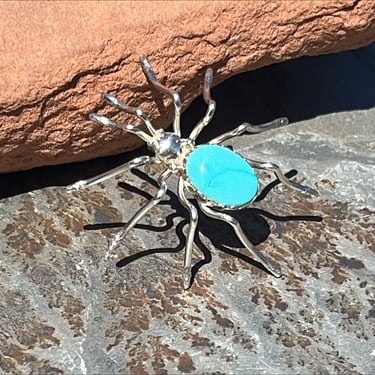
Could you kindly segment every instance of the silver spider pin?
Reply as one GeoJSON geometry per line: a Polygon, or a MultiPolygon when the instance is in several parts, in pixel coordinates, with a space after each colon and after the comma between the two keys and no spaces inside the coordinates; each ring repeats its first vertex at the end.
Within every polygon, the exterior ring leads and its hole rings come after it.
{"type": "Polygon", "coordinates": [[[140,208],[123,228],[119,231],[111,242],[110,249],[113,250],[135,225],[143,218],[146,213],[160,202],[167,189],[167,180],[174,174],[178,179],[177,195],[181,203],[189,212],[190,220],[186,242],[183,271],[183,285],[185,290],[191,286],[192,255],[194,238],[199,218],[197,209],[187,196],[195,198],[201,210],[209,217],[223,221],[232,226],[237,236],[253,258],[262,265],[272,274],[277,277],[281,276],[281,269],[260,253],[245,235],[238,221],[224,210],[248,208],[258,195],[258,179],[254,169],[258,169],[272,171],[283,184],[290,188],[304,191],[317,196],[315,190],[287,179],[276,164],[248,159],[220,144],[227,140],[245,133],[258,133],[289,124],[287,118],[279,118],[267,123],[255,126],[245,122],[236,128],[213,139],[206,144],[196,146],[195,142],[202,130],[211,121],[217,104],[211,98],[210,91],[214,74],[211,68],[207,69],[203,84],[203,97],[208,107],[205,115],[197,124],[187,138],[182,138],[180,127],[181,101],[178,93],[164,86],[158,81],[146,56],[141,56],[140,61],[145,74],[155,88],[171,97],[174,105],[173,132],[167,132],[161,129],[155,129],[142,109],[128,105],[108,94],[102,95],[105,101],[116,108],[135,115],[145,124],[146,131],[134,125],[117,123],[106,117],[93,113],[88,117],[98,124],[115,128],[137,135],[154,151],[155,157],[145,156],[138,157],[102,174],[86,180],[81,180],[66,187],[69,192],[89,187],[136,167],[154,163],[162,164],[165,168],[158,178],[159,189],[153,198],[140,208]]]}

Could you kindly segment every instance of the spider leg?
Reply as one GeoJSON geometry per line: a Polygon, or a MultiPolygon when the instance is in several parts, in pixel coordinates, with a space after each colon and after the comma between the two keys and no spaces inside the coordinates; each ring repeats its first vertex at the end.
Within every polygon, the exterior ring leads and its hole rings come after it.
{"type": "Polygon", "coordinates": [[[254,167],[260,169],[271,171],[275,174],[280,181],[282,183],[288,187],[297,190],[301,190],[312,195],[317,196],[319,195],[317,191],[312,188],[303,185],[296,182],[294,182],[285,177],[280,168],[278,165],[270,162],[262,162],[249,159],[245,159],[254,167]]]}
{"type": "Polygon", "coordinates": [[[280,277],[281,273],[280,269],[258,251],[256,247],[251,243],[244,233],[238,221],[233,217],[227,214],[220,212],[216,211],[209,207],[206,203],[198,201],[198,203],[203,212],[208,216],[225,222],[232,226],[237,236],[243,244],[255,259],[257,261],[263,265],[266,269],[276,277],[280,277]]]}
{"type": "Polygon", "coordinates": [[[88,179],[78,181],[66,187],[66,191],[70,192],[89,187],[104,181],[108,179],[124,172],[133,168],[138,167],[145,164],[150,162],[153,159],[148,156],[142,156],[136,158],[108,171],[88,179]]]}
{"type": "Polygon", "coordinates": [[[182,107],[181,100],[179,94],[175,91],[168,88],[159,82],[156,77],[151,65],[146,56],[143,55],[139,58],[144,72],[153,86],[161,92],[170,96],[172,99],[174,105],[175,111],[173,123],[174,134],[175,132],[179,136],[181,136],[180,123],[181,111],[182,107]]]}
{"type": "Polygon", "coordinates": [[[205,74],[203,85],[203,96],[204,100],[208,106],[205,116],[200,120],[189,135],[189,139],[194,140],[198,137],[200,133],[203,129],[212,119],[215,112],[216,106],[216,102],[211,99],[210,90],[212,85],[213,77],[213,72],[211,68],[208,68],[205,74]]]}
{"type": "Polygon", "coordinates": [[[252,134],[259,133],[272,129],[284,126],[288,124],[288,119],[285,117],[281,117],[269,122],[263,124],[257,125],[252,125],[248,123],[244,123],[240,125],[233,130],[225,133],[209,141],[209,144],[219,144],[227,140],[240,135],[247,132],[252,134]]]}
{"type": "Polygon", "coordinates": [[[95,113],[90,113],[89,118],[93,121],[100,125],[107,126],[120,129],[136,135],[144,141],[149,145],[153,145],[153,137],[152,137],[143,131],[138,127],[134,125],[128,124],[119,124],[104,116],[99,115],[95,113]]]}
{"type": "Polygon", "coordinates": [[[130,106],[113,96],[107,93],[106,93],[104,94],[103,95],[103,99],[109,104],[116,108],[124,111],[128,113],[136,115],[137,117],[143,121],[151,135],[155,136],[156,135],[156,131],[152,124],[151,123],[147,115],[142,109],[138,107],[134,107],[130,106]]]}
{"type": "Polygon", "coordinates": [[[187,236],[186,241],[185,255],[183,273],[183,284],[185,290],[189,288],[191,284],[191,279],[192,275],[191,273],[192,253],[193,249],[194,237],[198,222],[198,212],[196,208],[187,198],[184,191],[185,187],[184,180],[180,176],[178,184],[178,197],[183,206],[188,210],[190,218],[190,222],[187,236]]]}
{"type": "Polygon", "coordinates": [[[166,181],[170,176],[172,172],[167,168],[160,176],[158,180],[160,187],[158,191],[153,198],[144,205],[141,209],[137,211],[134,215],[124,227],[124,228],[120,230],[112,241],[110,245],[110,250],[114,250],[119,244],[119,243],[127,234],[138,222],[138,221],[142,219],[147,212],[159,203],[162,197],[167,190],[167,185],[166,181]]]}

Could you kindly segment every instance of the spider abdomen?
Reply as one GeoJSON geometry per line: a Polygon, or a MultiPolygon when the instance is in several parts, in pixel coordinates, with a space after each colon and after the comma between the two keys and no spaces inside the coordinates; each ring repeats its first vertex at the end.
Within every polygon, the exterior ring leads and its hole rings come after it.
{"type": "Polygon", "coordinates": [[[242,156],[226,147],[218,145],[206,144],[195,148],[188,156],[186,162],[186,174],[188,179],[191,184],[201,195],[217,204],[221,206],[226,206],[229,208],[240,207],[249,203],[253,200],[257,193],[258,189],[258,180],[254,170],[246,160],[242,156]]]}

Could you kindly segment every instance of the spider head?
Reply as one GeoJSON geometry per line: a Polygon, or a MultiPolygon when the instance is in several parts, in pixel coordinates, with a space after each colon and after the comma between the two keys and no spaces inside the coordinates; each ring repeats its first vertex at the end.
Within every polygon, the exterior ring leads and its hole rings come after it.
{"type": "Polygon", "coordinates": [[[181,138],[177,134],[169,132],[164,132],[163,130],[159,130],[157,135],[157,139],[154,146],[156,155],[163,159],[171,159],[175,158],[179,155],[181,148],[181,138]]]}
{"type": "Polygon", "coordinates": [[[175,133],[169,132],[159,129],[156,133],[152,147],[153,151],[155,152],[156,156],[160,161],[166,165],[174,172],[183,168],[184,164],[184,160],[186,156],[194,147],[192,142],[188,139],[184,139],[179,136],[175,133]]]}

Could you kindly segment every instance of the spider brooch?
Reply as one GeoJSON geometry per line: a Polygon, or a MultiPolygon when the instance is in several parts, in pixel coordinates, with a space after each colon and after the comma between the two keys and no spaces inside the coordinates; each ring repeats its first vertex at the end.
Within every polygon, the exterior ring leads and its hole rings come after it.
{"type": "Polygon", "coordinates": [[[116,108],[135,115],[144,123],[147,131],[130,124],[119,124],[106,117],[92,113],[89,118],[100,125],[113,127],[137,135],[154,151],[155,156],[141,156],[104,173],[86,180],[81,180],[66,187],[69,192],[94,185],[133,168],[152,163],[162,164],[165,168],[158,178],[159,189],[153,198],[140,208],[123,228],[117,233],[110,246],[112,251],[128,233],[145,215],[149,211],[160,202],[167,189],[167,181],[173,174],[178,178],[177,193],[179,200],[189,213],[190,222],[186,239],[183,272],[183,289],[190,288],[192,276],[191,269],[194,236],[198,223],[198,209],[187,197],[192,196],[196,201],[202,212],[209,217],[223,221],[232,226],[237,236],[253,258],[272,274],[277,277],[281,276],[281,269],[260,253],[245,235],[238,221],[225,211],[236,210],[249,207],[258,195],[258,179],[254,169],[258,169],[272,171],[282,183],[291,188],[298,189],[316,195],[316,191],[286,178],[276,164],[248,159],[222,145],[224,141],[245,133],[257,133],[287,125],[288,118],[279,118],[267,123],[255,126],[245,122],[236,128],[213,139],[206,144],[196,146],[195,142],[202,130],[211,120],[215,112],[216,104],[210,93],[214,73],[211,68],[206,71],[203,84],[203,97],[208,107],[205,115],[195,126],[188,138],[182,138],[180,126],[181,102],[179,94],[159,82],[146,56],[141,56],[140,61],[144,72],[151,84],[159,91],[171,97],[174,107],[173,132],[166,132],[162,129],[155,129],[144,111],[137,107],[132,107],[108,94],[102,95],[105,101],[116,108]]]}

